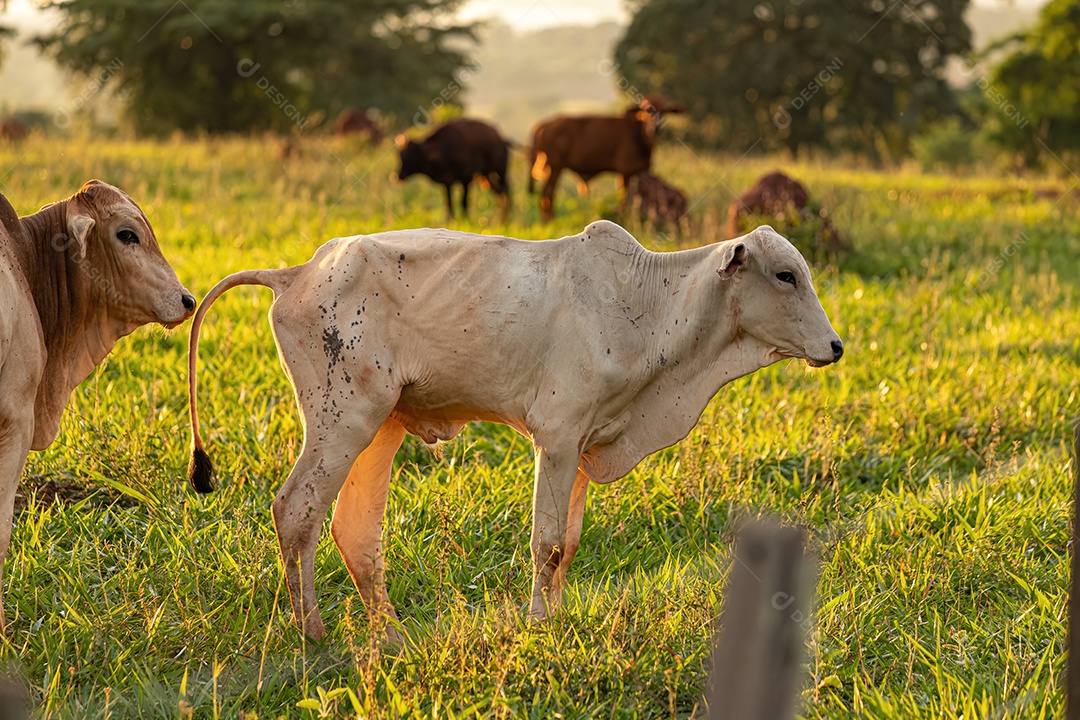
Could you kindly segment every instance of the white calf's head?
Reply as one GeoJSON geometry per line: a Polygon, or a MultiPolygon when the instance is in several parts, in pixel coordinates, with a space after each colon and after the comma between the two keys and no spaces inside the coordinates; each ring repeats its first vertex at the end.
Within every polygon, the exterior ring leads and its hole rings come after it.
{"type": "Polygon", "coordinates": [[[749,234],[720,244],[717,250],[718,274],[724,281],[735,283],[732,308],[735,336],[753,338],[764,346],[768,364],[784,358],[801,358],[814,368],[838,362],[844,350],[842,342],[830,322],[817,296],[806,261],[791,243],[768,226],[761,226],[749,234]]]}
{"type": "Polygon", "coordinates": [[[90,180],[69,200],[66,214],[68,241],[91,286],[103,297],[109,317],[131,328],[154,321],[171,328],[188,318],[195,310],[195,299],[180,282],[159,248],[154,232],[146,216],[134,201],[119,189],[98,180],[90,180]]]}

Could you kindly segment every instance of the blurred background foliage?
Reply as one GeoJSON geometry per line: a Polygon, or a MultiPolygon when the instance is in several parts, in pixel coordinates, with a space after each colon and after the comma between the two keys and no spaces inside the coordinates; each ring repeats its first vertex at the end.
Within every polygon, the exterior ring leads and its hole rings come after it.
{"type": "Polygon", "coordinates": [[[85,73],[100,73],[118,67],[113,76],[130,122],[141,133],[164,133],[172,131],[239,132],[306,127],[313,113],[322,118],[351,105],[379,108],[388,113],[402,113],[440,93],[468,63],[467,49],[474,36],[472,26],[451,22],[461,0],[380,0],[376,2],[339,2],[335,0],[186,0],[59,0],[45,5],[62,13],[61,25],[37,40],[64,68],[85,73]],[[295,112],[267,112],[268,102],[282,110],[291,105],[295,112]]]}
{"type": "MultiPolygon", "coordinates": [[[[661,93],[689,107],[686,117],[673,118],[666,132],[690,146],[741,153],[782,152],[794,157],[845,154],[891,165],[912,158],[925,167],[965,168],[980,164],[995,169],[1055,165],[1080,149],[1080,0],[1051,0],[1036,13],[1032,6],[975,4],[962,0],[629,0],[626,24],[607,22],[591,27],[564,26],[522,34],[500,21],[464,21],[466,0],[381,0],[377,1],[272,0],[46,0],[37,5],[54,20],[28,36],[75,84],[91,82],[93,98],[58,105],[63,113],[85,112],[95,101],[93,120],[135,135],[319,131],[346,107],[366,108],[387,133],[425,130],[435,121],[464,112],[496,120],[509,136],[526,143],[531,124],[557,111],[619,111],[642,94],[661,93]],[[979,37],[986,15],[1024,15],[1024,24],[1000,23],[995,37],[979,37]],[[96,77],[108,90],[97,97],[96,77]]],[[[11,94],[0,94],[0,115],[20,115],[52,132],[64,123],[48,122],[54,108],[25,109],[11,94]]]]}
{"type": "Polygon", "coordinates": [[[988,54],[1000,50],[1006,51],[1004,58],[991,72],[986,96],[988,111],[980,118],[986,121],[990,137],[1000,145],[1022,154],[1028,164],[1043,159],[1050,152],[1074,151],[1080,147],[1080,3],[1073,0],[1052,0],[1043,7],[1037,24],[1031,29],[1010,36],[992,46],[988,54]]]}
{"type": "Polygon", "coordinates": [[[626,79],[644,92],[658,92],[687,101],[693,123],[689,136],[698,142],[714,146],[796,150],[802,146],[828,147],[898,157],[908,152],[908,138],[934,120],[959,111],[955,95],[943,76],[947,59],[971,50],[971,32],[963,18],[969,0],[886,3],[881,0],[813,0],[764,3],[753,0],[646,0],[640,4],[614,55],[626,79]]]}

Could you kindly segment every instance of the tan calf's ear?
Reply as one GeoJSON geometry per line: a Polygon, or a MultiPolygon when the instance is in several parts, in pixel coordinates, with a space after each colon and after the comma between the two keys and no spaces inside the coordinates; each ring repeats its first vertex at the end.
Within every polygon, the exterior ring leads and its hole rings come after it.
{"type": "Polygon", "coordinates": [[[720,251],[720,265],[716,272],[721,279],[731,279],[745,263],[749,253],[745,243],[738,241],[728,241],[720,251]]]}
{"type": "Polygon", "coordinates": [[[68,231],[70,236],[69,245],[77,245],[80,259],[86,256],[89,234],[95,224],[95,220],[89,215],[79,213],[68,216],[68,231]]]}

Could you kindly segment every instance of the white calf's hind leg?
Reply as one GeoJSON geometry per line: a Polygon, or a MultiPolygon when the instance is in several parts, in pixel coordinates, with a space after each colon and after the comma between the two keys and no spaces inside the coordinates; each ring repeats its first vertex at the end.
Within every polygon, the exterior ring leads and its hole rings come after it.
{"type": "Polygon", "coordinates": [[[321,639],[326,633],[315,598],[313,563],[323,520],[347,473],[353,457],[343,457],[340,450],[325,442],[309,442],[311,438],[306,438],[302,452],[286,481],[277,494],[271,506],[295,619],[307,636],[315,640],[321,639]]]}
{"type": "Polygon", "coordinates": [[[396,396],[391,398],[351,400],[352,406],[347,412],[331,413],[314,410],[305,404],[301,406],[305,421],[305,437],[301,454],[290,474],[273,501],[272,509],[295,617],[305,634],[315,640],[321,639],[326,632],[317,607],[314,584],[314,559],[322,524],[331,505],[342,486],[356,458],[372,441],[396,401],[396,396]]]}
{"type": "MultiPolygon", "coordinates": [[[[357,458],[338,496],[331,525],[331,532],[357,589],[377,624],[382,614],[393,620],[398,618],[389,598],[385,586],[382,534],[382,527],[394,457],[405,435],[405,428],[395,419],[388,417],[370,444],[357,458]]],[[[391,624],[385,628],[389,641],[400,642],[402,638],[391,624]]]]}

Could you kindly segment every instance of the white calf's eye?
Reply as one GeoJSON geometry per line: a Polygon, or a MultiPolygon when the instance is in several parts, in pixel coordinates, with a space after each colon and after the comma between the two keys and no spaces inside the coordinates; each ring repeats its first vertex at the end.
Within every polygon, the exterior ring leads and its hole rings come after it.
{"type": "Polygon", "coordinates": [[[796,278],[792,272],[784,271],[776,274],[776,278],[781,281],[789,284],[796,288],[797,285],[796,278]]]}
{"type": "Polygon", "coordinates": [[[131,230],[124,229],[119,231],[117,234],[117,239],[126,244],[139,244],[139,237],[131,230]]]}

